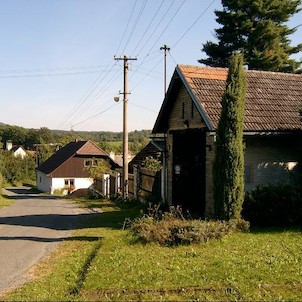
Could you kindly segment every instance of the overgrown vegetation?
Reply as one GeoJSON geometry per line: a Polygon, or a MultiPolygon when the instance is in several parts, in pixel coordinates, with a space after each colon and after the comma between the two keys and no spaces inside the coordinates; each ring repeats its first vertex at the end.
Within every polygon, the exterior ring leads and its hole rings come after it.
{"type": "Polygon", "coordinates": [[[298,226],[302,226],[302,186],[295,186],[287,184],[279,184],[275,185],[271,184],[272,185],[260,185],[254,190],[247,194],[244,202],[243,211],[243,217],[249,221],[252,226],[271,227],[281,226],[285,227],[298,226]]]}
{"type": "Polygon", "coordinates": [[[212,239],[221,239],[232,232],[239,231],[249,231],[249,224],[242,220],[218,221],[209,221],[185,218],[180,207],[170,207],[169,212],[163,212],[159,210],[159,205],[152,209],[151,207],[146,215],[145,213],[142,217],[136,219],[130,223],[130,228],[137,239],[144,243],[158,243],[165,246],[172,246],[193,244],[207,242],[212,239]]]}
{"type": "Polygon", "coordinates": [[[221,101],[222,109],[217,130],[216,153],[214,165],[214,190],[215,210],[217,218],[225,220],[234,219],[240,219],[242,205],[244,198],[244,164],[243,141],[243,125],[244,113],[245,91],[245,74],[243,68],[243,58],[242,54],[235,54],[231,57],[226,84],[226,89],[221,101]]]}
{"type": "Polygon", "coordinates": [[[142,167],[150,170],[154,172],[157,172],[161,170],[162,166],[161,156],[162,156],[160,152],[155,157],[151,156],[147,156],[143,161],[141,165],[142,167]]]}
{"type": "Polygon", "coordinates": [[[6,152],[2,150],[0,153],[0,172],[2,175],[4,184],[19,185],[24,183],[33,184],[35,181],[35,166],[36,168],[35,159],[31,156],[27,156],[22,159],[21,157],[16,157],[10,152],[6,152]]]}

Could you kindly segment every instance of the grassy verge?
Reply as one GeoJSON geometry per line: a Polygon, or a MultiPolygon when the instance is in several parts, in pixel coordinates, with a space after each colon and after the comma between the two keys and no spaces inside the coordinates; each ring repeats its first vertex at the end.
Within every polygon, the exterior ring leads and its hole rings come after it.
{"type": "Polygon", "coordinates": [[[0,196],[0,209],[10,205],[15,202],[13,201],[15,200],[8,199],[4,197],[1,195],[0,196]]]}
{"type": "Polygon", "coordinates": [[[302,250],[301,230],[260,230],[248,233],[235,233],[221,240],[214,240],[203,244],[173,247],[163,247],[156,244],[143,245],[134,242],[128,231],[122,229],[125,217],[134,217],[139,209],[118,207],[109,202],[85,202],[91,208],[102,208],[103,214],[94,215],[88,220],[82,222],[81,228],[75,231],[70,240],[66,241],[47,260],[42,262],[34,271],[35,279],[7,296],[1,298],[5,300],[45,300],[75,301],[138,300],[251,300],[302,300],[302,250]]]}

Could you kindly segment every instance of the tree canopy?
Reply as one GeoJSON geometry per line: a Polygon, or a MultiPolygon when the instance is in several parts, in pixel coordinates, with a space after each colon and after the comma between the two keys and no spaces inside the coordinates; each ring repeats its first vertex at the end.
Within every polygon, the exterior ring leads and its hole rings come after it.
{"type": "Polygon", "coordinates": [[[301,65],[301,61],[294,60],[290,56],[299,52],[302,50],[302,43],[295,46],[291,46],[289,36],[296,31],[298,26],[291,28],[288,27],[287,23],[294,14],[300,11],[301,0],[222,0],[223,10],[215,10],[216,20],[222,27],[215,30],[217,42],[207,41],[203,46],[202,51],[206,53],[208,57],[197,61],[203,64],[215,67],[227,67],[229,58],[235,50],[244,52],[245,62],[249,69],[288,72],[296,72],[301,65]]]}

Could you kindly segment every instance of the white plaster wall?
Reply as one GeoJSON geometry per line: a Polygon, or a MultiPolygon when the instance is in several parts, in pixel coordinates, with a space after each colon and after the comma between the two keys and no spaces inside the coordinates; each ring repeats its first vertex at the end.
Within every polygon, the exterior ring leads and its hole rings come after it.
{"type": "Polygon", "coordinates": [[[39,171],[37,171],[37,182],[36,180],[37,185],[37,189],[42,191],[45,192],[52,193],[50,192],[51,190],[52,182],[50,177],[49,177],[45,174],[39,171]]]}
{"type": "Polygon", "coordinates": [[[14,153],[14,156],[17,157],[21,157],[22,159],[26,156],[27,156],[26,150],[25,152],[20,146],[14,153]]]}
{"type": "MultiPolygon", "coordinates": [[[[89,188],[93,183],[93,179],[91,178],[74,178],[74,184],[75,190],[85,188],[89,188]]],[[[56,190],[63,189],[65,186],[65,179],[73,179],[72,177],[68,178],[67,177],[65,178],[53,178],[52,181],[52,193],[56,190]]]]}
{"type": "MultiPolygon", "coordinates": [[[[41,191],[53,194],[55,190],[59,190],[64,188],[65,186],[65,179],[72,179],[72,177],[68,178],[51,178],[39,171],[37,171],[37,189],[41,190],[41,191]]],[[[93,179],[91,178],[74,178],[74,184],[75,190],[78,189],[87,188],[91,187],[93,183],[93,179]]]]}

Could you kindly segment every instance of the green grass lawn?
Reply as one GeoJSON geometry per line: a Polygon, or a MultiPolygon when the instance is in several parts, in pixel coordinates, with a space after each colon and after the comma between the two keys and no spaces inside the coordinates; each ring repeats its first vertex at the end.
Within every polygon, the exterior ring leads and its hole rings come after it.
{"type": "Polygon", "coordinates": [[[145,244],[135,243],[128,230],[122,230],[125,217],[135,217],[140,209],[116,206],[109,202],[94,201],[85,203],[93,208],[101,207],[104,212],[85,221],[69,240],[63,242],[57,250],[47,259],[41,262],[31,273],[35,279],[1,299],[6,300],[82,301],[133,300],[168,300],[172,301],[179,300],[296,300],[302,300],[302,238],[301,230],[270,229],[253,231],[249,233],[234,233],[223,239],[197,245],[170,247],[163,247],[156,244],[145,244]]]}

